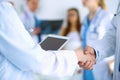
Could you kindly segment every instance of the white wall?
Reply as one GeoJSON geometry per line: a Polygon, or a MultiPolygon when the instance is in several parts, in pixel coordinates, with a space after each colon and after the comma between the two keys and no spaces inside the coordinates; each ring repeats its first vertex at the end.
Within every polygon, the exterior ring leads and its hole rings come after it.
{"type": "MultiPolygon", "coordinates": [[[[44,20],[48,19],[46,20],[51,19],[49,20],[63,19],[66,15],[67,9],[71,7],[75,7],[79,9],[80,11],[80,13],[83,21],[84,16],[85,17],[87,13],[87,12],[86,8],[83,7],[81,1],[82,0],[40,0],[40,8],[38,12],[38,17],[41,19],[46,19],[44,20]]],[[[108,11],[114,13],[115,13],[117,6],[117,5],[119,1],[120,0],[106,0],[106,3],[108,7],[108,11]]],[[[22,2],[26,0],[11,0],[14,1],[18,12],[20,12],[20,8],[19,10],[21,3],[24,3],[22,2]]]]}
{"type": "Polygon", "coordinates": [[[41,8],[40,12],[39,17],[43,19],[61,19],[65,17],[66,12],[70,7],[74,7],[78,8],[81,12],[81,15],[83,15],[82,12],[86,13],[86,11],[83,7],[80,0],[41,0],[41,8]]]}

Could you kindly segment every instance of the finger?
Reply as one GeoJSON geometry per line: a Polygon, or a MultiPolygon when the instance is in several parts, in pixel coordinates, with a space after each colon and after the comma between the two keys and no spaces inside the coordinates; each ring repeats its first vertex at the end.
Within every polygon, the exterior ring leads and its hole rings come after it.
{"type": "Polygon", "coordinates": [[[87,68],[90,64],[91,66],[91,61],[87,61],[84,65],[84,67],[86,67],[87,68]]]}
{"type": "Polygon", "coordinates": [[[87,70],[92,70],[93,69],[93,65],[92,67],[82,67],[87,70]]]}
{"type": "Polygon", "coordinates": [[[90,61],[86,61],[86,63],[79,62],[79,64],[78,62],[79,66],[85,68],[83,69],[91,70],[93,68],[94,62],[90,61]]]}
{"type": "Polygon", "coordinates": [[[88,70],[89,70],[93,69],[94,62],[92,61],[90,61],[86,63],[83,67],[88,70]]]}
{"type": "Polygon", "coordinates": [[[93,69],[93,65],[94,65],[92,61],[89,65],[89,66],[86,67],[90,70],[93,69]]]}
{"type": "Polygon", "coordinates": [[[87,69],[89,70],[93,70],[93,66],[92,66],[87,69]]]}
{"type": "Polygon", "coordinates": [[[88,70],[93,70],[93,67],[92,67],[88,70]]]}
{"type": "Polygon", "coordinates": [[[78,65],[82,67],[84,66],[84,63],[82,62],[78,62],[78,65]]]}

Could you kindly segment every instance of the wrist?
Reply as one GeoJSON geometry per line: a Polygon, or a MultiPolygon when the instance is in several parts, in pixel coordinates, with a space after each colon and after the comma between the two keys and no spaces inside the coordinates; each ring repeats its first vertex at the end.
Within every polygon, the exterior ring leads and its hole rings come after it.
{"type": "Polygon", "coordinates": [[[77,57],[78,61],[79,62],[83,62],[84,58],[84,55],[82,50],[75,50],[75,53],[77,57]]]}
{"type": "Polygon", "coordinates": [[[75,53],[77,57],[78,63],[80,59],[80,53],[79,55],[78,50],[75,50],[75,53]]]}
{"type": "Polygon", "coordinates": [[[92,55],[92,57],[93,55],[95,59],[96,57],[96,53],[95,49],[89,46],[87,46],[85,50],[85,55],[87,53],[88,55],[88,53],[92,55]]]}

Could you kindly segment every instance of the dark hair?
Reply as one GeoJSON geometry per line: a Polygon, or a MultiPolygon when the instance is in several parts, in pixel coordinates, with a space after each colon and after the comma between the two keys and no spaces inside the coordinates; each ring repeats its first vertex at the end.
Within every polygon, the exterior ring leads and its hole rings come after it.
{"type": "MultiPolygon", "coordinates": [[[[78,32],[82,31],[81,30],[81,23],[79,13],[78,9],[74,8],[71,8],[68,10],[68,14],[70,11],[75,11],[76,12],[78,17],[76,23],[76,27],[78,32]]],[[[67,20],[67,26],[63,32],[62,36],[68,36],[66,35],[70,32],[71,24],[68,18],[67,20]]]]}

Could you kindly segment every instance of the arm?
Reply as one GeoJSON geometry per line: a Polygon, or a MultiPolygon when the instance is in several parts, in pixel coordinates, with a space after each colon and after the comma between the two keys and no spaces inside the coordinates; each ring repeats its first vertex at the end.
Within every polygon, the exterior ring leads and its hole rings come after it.
{"type": "MultiPolygon", "coordinates": [[[[97,61],[99,61],[104,58],[108,56],[109,54],[109,56],[114,54],[115,53],[116,43],[116,31],[117,27],[116,26],[118,25],[115,25],[117,21],[115,20],[117,20],[115,16],[112,21],[111,27],[110,25],[109,28],[106,33],[102,40],[97,41],[91,44],[88,45],[90,46],[87,46],[84,52],[86,54],[90,54],[95,57],[97,61]]],[[[94,67],[92,66],[89,67],[88,65],[89,65],[93,62],[90,63],[86,62],[85,64],[81,63],[78,64],[80,65],[86,69],[90,69],[94,67]]]]}
{"type": "Polygon", "coordinates": [[[8,38],[4,33],[0,32],[0,49],[2,53],[8,60],[9,61],[15,66],[19,69],[23,71],[30,71],[40,74],[48,75],[65,76],[71,76],[74,72],[75,69],[77,65],[78,60],[80,61],[85,58],[87,58],[82,55],[82,53],[80,56],[80,52],[76,52],[76,53],[73,51],[45,51],[40,48],[39,45],[36,46],[30,49],[25,49],[22,47],[17,43],[16,43],[8,38]]]}
{"type": "MultiPolygon", "coordinates": [[[[79,53],[79,51],[76,51],[76,53],[73,51],[56,51],[58,52],[50,51],[45,51],[41,49],[39,45],[34,44],[33,40],[32,39],[17,16],[17,15],[10,4],[3,2],[4,3],[0,3],[0,23],[0,51],[3,56],[14,66],[22,71],[30,71],[41,74],[50,75],[63,76],[67,76],[72,75],[76,67],[78,61],[81,61],[82,56],[79,53]],[[2,5],[3,7],[1,7],[2,5]],[[3,9],[4,8],[4,11],[3,9]]],[[[85,56],[84,58],[86,58],[85,56]]]]}
{"type": "Polygon", "coordinates": [[[114,54],[115,53],[116,43],[116,28],[114,24],[112,25],[111,23],[111,26],[110,26],[102,40],[97,41],[92,44],[88,45],[95,49],[96,53],[96,55],[97,61],[98,61],[106,57],[108,57],[108,54],[110,56],[114,54]]]}

